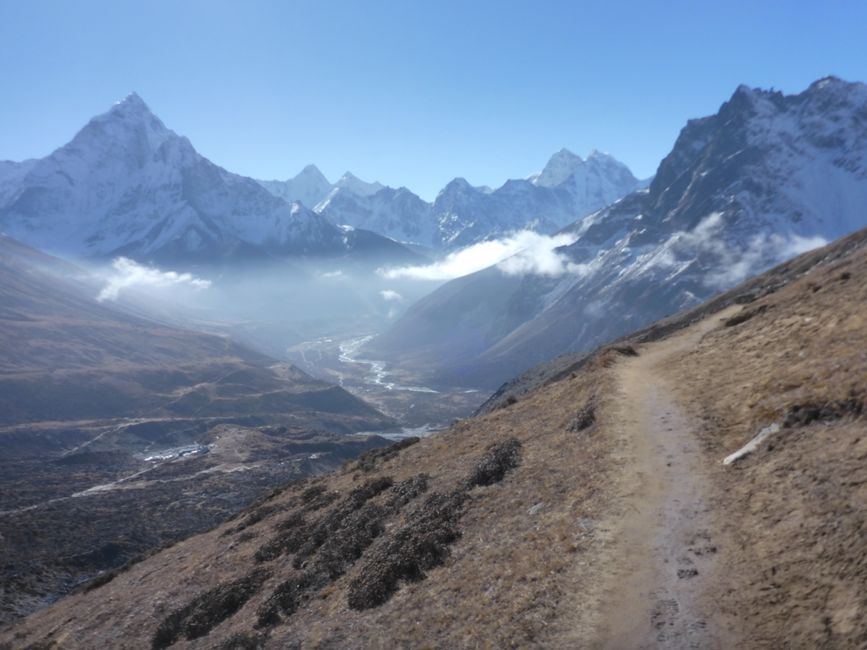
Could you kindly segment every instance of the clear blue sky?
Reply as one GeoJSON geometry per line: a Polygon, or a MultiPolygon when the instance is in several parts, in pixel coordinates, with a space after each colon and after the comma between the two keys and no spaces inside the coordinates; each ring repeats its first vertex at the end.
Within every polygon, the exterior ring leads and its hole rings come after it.
{"type": "Polygon", "coordinates": [[[230,170],[260,178],[286,178],[313,161],[333,180],[348,169],[365,179],[410,187],[427,198],[457,174],[476,184],[493,185],[537,171],[554,151],[565,146],[584,156],[593,147],[613,153],[642,177],[652,174],[687,118],[713,113],[740,83],[795,92],[829,72],[850,80],[867,80],[867,3],[858,1],[633,2],[417,0],[191,1],[77,1],[0,0],[0,160],[42,156],[68,140],[85,121],[134,89],[171,128],[189,137],[200,152],[230,170]]]}

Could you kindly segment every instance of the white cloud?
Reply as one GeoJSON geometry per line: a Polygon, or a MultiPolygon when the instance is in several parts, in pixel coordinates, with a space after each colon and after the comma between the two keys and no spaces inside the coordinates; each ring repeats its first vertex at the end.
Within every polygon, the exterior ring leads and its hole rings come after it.
{"type": "Polygon", "coordinates": [[[403,296],[397,292],[392,290],[387,289],[379,292],[382,299],[388,302],[403,302],[403,296]]]}
{"type": "Polygon", "coordinates": [[[344,274],[342,270],[334,270],[336,271],[323,272],[320,277],[324,279],[338,278],[343,276],[344,274]]]}
{"type": "Polygon", "coordinates": [[[735,285],[751,276],[776,264],[810,250],[826,245],[828,241],[821,237],[803,237],[793,234],[783,235],[774,233],[770,235],[757,235],[750,240],[744,250],[733,251],[720,242],[715,252],[723,259],[718,271],[706,278],[705,284],[713,288],[722,289],[735,285]]]}
{"type": "Polygon", "coordinates": [[[802,237],[794,234],[764,233],[755,235],[741,245],[735,241],[726,241],[723,237],[723,213],[714,212],[707,216],[691,231],[681,231],[674,234],[650,257],[645,266],[676,269],[688,266],[689,261],[700,255],[711,255],[714,259],[714,271],[705,276],[703,283],[712,289],[724,289],[735,285],[749,277],[780,262],[807,251],[828,244],[822,237],[802,237]]]}
{"type": "Polygon", "coordinates": [[[572,235],[547,236],[526,229],[500,239],[481,242],[449,254],[443,259],[428,265],[403,267],[379,270],[380,275],[390,279],[407,278],[422,280],[450,280],[496,265],[504,274],[513,275],[531,273],[556,276],[568,272],[580,272],[583,267],[571,263],[566,256],[556,252],[555,248],[573,243],[576,238],[572,235]]]}
{"type": "Polygon", "coordinates": [[[113,271],[97,297],[97,301],[113,300],[117,299],[121,290],[130,288],[183,286],[199,290],[209,288],[212,282],[196,277],[189,273],[179,273],[172,271],[162,271],[156,268],[143,265],[124,257],[119,257],[114,260],[112,264],[113,271]]]}

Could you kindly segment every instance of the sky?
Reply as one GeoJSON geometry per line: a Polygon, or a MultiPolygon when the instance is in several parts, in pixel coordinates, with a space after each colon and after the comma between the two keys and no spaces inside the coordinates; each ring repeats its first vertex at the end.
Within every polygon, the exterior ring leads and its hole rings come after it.
{"type": "Polygon", "coordinates": [[[254,0],[44,1],[0,0],[0,161],[44,156],[70,139],[88,119],[135,90],[170,128],[188,137],[202,154],[231,171],[263,179],[290,177],[313,162],[334,182],[347,169],[364,179],[410,188],[428,200],[457,175],[476,185],[495,185],[539,171],[553,152],[565,147],[584,157],[594,148],[614,154],[642,178],[652,175],[687,119],[714,113],[740,83],[797,93],[825,74],[867,82],[867,3],[856,1],[689,1],[643,2],[391,0],[254,0]]]}

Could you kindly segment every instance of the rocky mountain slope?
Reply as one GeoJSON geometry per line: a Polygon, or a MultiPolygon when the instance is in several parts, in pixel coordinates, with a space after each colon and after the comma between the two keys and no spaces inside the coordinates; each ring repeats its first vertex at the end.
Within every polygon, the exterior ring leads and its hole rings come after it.
{"type": "Polygon", "coordinates": [[[138,260],[177,264],[215,264],[221,261],[293,256],[361,256],[387,260],[408,260],[416,257],[400,245],[379,235],[342,229],[302,205],[290,203],[272,194],[255,181],[226,171],[200,155],[188,140],[168,129],[135,93],[93,119],[68,143],[43,159],[0,166],[0,227],[7,234],[46,251],[73,257],[106,258],[121,255],[138,260]]]}
{"type": "Polygon", "coordinates": [[[510,180],[498,189],[471,186],[464,178],[456,178],[440,191],[433,203],[427,203],[406,188],[382,188],[375,192],[362,193],[348,188],[337,188],[314,209],[335,223],[347,224],[375,231],[397,240],[437,249],[454,249],[501,236],[514,231],[527,229],[549,233],[609,204],[641,185],[627,167],[609,155],[593,151],[586,160],[564,149],[553,156],[541,172],[523,180],[510,180]]]}
{"type": "Polygon", "coordinates": [[[337,416],[359,417],[361,427],[384,423],[374,409],[335,386],[317,380],[294,368],[242,347],[226,337],[172,327],[96,299],[98,290],[80,269],[24,245],[7,236],[0,236],[0,399],[0,425],[42,420],[61,420],[118,417],[194,416],[198,414],[265,417],[269,414],[284,414],[295,408],[331,411],[337,416]]]}
{"type": "Polygon", "coordinates": [[[693,304],[791,256],[867,224],[867,86],[826,77],[796,96],[740,87],[715,115],[688,122],[648,188],[637,191],[564,229],[575,241],[557,250],[562,264],[558,273],[506,275],[495,267],[452,281],[413,306],[399,322],[370,345],[370,354],[407,367],[430,369],[425,382],[489,387],[565,351],[584,351],[693,304]]]}
{"type": "Polygon", "coordinates": [[[263,180],[257,181],[270,192],[290,203],[300,202],[306,206],[313,207],[323,200],[332,191],[333,186],[316,166],[311,164],[302,169],[295,177],[283,181],[275,180],[263,180]]]}
{"type": "Polygon", "coordinates": [[[314,379],[297,368],[249,350],[221,336],[169,326],[131,308],[96,301],[99,289],[81,269],[0,235],[0,556],[0,621],[8,621],[44,606],[82,581],[171,541],[205,530],[287,480],[330,469],[361,452],[384,443],[384,438],[346,436],[354,432],[389,429],[395,422],[338,386],[314,379]]]}
{"type": "Polygon", "coordinates": [[[674,648],[861,647],[867,635],[867,572],[863,560],[867,514],[864,434],[867,326],[867,230],[803,255],[709,302],[580,359],[572,358],[523,393],[434,437],[369,453],[328,476],[286,486],[238,518],[156,554],[0,632],[5,647],[255,648],[312,647],[640,647],[648,642],[674,648]]]}

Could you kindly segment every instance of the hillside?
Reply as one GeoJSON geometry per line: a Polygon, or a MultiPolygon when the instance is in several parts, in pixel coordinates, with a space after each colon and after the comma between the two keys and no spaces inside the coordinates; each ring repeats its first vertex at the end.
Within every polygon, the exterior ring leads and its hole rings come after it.
{"type": "Polygon", "coordinates": [[[456,385],[492,388],[520,373],[565,352],[585,352],[678,311],[694,306],[720,291],[810,248],[832,241],[867,225],[867,86],[831,77],[816,81],[801,93],[791,95],[740,86],[714,115],[688,121],[648,187],[635,192],[562,230],[573,242],[556,250],[560,264],[545,273],[507,274],[500,265],[451,281],[412,306],[392,327],[368,346],[366,353],[417,373],[426,385],[456,385]]]}
{"type": "Polygon", "coordinates": [[[365,427],[381,417],[376,411],[339,388],[313,378],[294,367],[284,365],[237,344],[226,337],[172,327],[108,303],[97,302],[98,289],[80,269],[28,247],[9,237],[0,236],[0,399],[0,424],[12,424],[36,420],[59,420],[114,417],[221,415],[257,415],[260,419],[298,407],[365,419],[365,427]]]}
{"type": "Polygon", "coordinates": [[[240,517],[202,535],[183,541],[2,631],[0,641],[8,647],[250,648],[321,647],[640,647],[862,647],[867,639],[867,567],[864,562],[867,440],[862,433],[867,372],[867,230],[804,255],[711,302],[582,359],[569,358],[521,394],[434,437],[366,455],[327,476],[286,486],[240,517]]]}
{"type": "Polygon", "coordinates": [[[5,559],[0,568],[0,622],[12,620],[46,605],[82,581],[171,541],[208,529],[285,481],[329,470],[361,452],[386,443],[383,438],[346,436],[358,431],[382,431],[395,425],[393,420],[336,385],[315,379],[298,369],[242,347],[226,337],[170,326],[112,302],[98,303],[99,286],[81,269],[28,247],[8,237],[0,235],[0,552],[5,559]]]}

